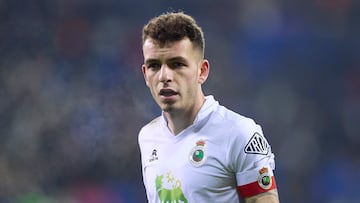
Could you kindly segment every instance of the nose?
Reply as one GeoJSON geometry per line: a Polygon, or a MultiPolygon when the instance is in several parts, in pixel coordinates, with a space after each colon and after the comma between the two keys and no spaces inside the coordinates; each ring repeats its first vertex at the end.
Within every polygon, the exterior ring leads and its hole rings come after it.
{"type": "Polygon", "coordinates": [[[160,82],[165,82],[163,83],[170,82],[172,79],[172,72],[170,68],[166,65],[162,65],[160,71],[159,78],[160,82]]]}

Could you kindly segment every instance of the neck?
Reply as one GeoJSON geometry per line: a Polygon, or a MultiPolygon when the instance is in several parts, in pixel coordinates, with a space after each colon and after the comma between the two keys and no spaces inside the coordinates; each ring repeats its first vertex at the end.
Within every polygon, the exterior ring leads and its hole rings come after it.
{"type": "Polygon", "coordinates": [[[193,124],[194,121],[204,102],[205,102],[205,98],[204,96],[199,99],[199,102],[196,102],[193,106],[193,107],[187,110],[182,110],[170,112],[166,112],[164,113],[167,119],[168,125],[168,127],[173,134],[176,135],[178,134],[186,128],[193,124]]]}

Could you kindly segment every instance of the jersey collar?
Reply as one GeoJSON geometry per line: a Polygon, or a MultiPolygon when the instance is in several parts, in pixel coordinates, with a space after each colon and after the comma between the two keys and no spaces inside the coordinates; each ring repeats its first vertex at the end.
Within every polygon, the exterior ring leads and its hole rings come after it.
{"type": "Polygon", "coordinates": [[[170,136],[171,133],[171,137],[179,137],[179,135],[183,134],[187,129],[195,127],[203,120],[213,111],[214,111],[219,104],[214,98],[213,95],[207,95],[209,96],[205,96],[205,101],[197,115],[194,120],[193,124],[189,126],[189,127],[185,129],[176,136],[173,136],[173,135],[170,131],[167,126],[167,120],[164,114],[164,112],[162,112],[161,119],[163,130],[167,131],[170,136]]]}

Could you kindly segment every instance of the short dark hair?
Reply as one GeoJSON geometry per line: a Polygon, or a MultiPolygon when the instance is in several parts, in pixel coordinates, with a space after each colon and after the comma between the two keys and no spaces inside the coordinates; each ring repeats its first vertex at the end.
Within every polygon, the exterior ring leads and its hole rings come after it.
{"type": "Polygon", "coordinates": [[[205,45],[205,41],[203,32],[200,26],[198,26],[194,18],[182,12],[167,12],[151,19],[149,21],[143,28],[142,37],[142,44],[149,38],[154,40],[161,45],[165,45],[168,43],[179,41],[187,37],[192,43],[194,47],[199,49],[203,56],[205,45]]]}

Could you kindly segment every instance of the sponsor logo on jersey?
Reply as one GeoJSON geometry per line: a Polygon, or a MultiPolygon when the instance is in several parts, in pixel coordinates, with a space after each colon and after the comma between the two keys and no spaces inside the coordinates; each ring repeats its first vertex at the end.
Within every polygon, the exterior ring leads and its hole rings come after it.
{"type": "Polygon", "coordinates": [[[259,154],[266,155],[269,153],[270,147],[270,146],[265,138],[260,134],[256,132],[251,138],[245,147],[245,153],[252,154],[259,154]]]}
{"type": "Polygon", "coordinates": [[[151,153],[150,157],[148,161],[150,162],[154,162],[152,161],[158,160],[157,151],[156,149],[153,149],[152,154],[151,153]]]}
{"type": "Polygon", "coordinates": [[[181,181],[177,179],[169,172],[166,175],[165,180],[162,179],[164,179],[164,175],[160,175],[156,176],[155,183],[156,190],[159,198],[161,203],[162,202],[179,202],[188,203],[188,201],[183,192],[181,188],[181,181]]]}
{"type": "Polygon", "coordinates": [[[193,147],[189,155],[189,159],[191,164],[195,166],[200,166],[204,163],[206,158],[205,147],[205,141],[203,140],[198,140],[195,147],[193,147]]]}
{"type": "Polygon", "coordinates": [[[269,173],[268,168],[264,167],[259,170],[259,172],[258,183],[261,188],[266,190],[271,188],[272,184],[272,178],[271,178],[269,173]]]}

